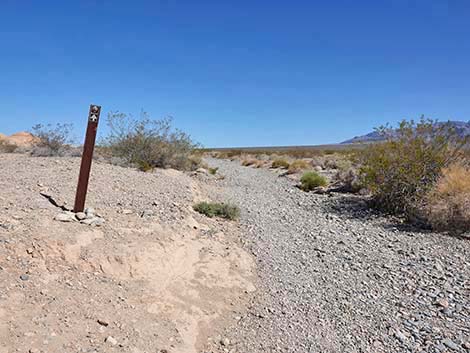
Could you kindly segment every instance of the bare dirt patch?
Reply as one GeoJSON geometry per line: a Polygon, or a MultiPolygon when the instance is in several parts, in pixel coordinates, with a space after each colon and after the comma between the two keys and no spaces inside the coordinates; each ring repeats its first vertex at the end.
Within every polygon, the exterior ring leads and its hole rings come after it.
{"type": "Polygon", "coordinates": [[[106,351],[133,352],[199,352],[214,333],[232,320],[232,313],[243,310],[247,294],[253,291],[253,260],[236,242],[238,230],[236,224],[202,217],[192,210],[191,205],[205,197],[197,181],[180,172],[158,170],[149,174],[98,163],[93,166],[89,202],[106,221],[102,227],[92,227],[76,222],[65,223],[52,220],[60,210],[39,194],[45,191],[65,206],[72,204],[79,163],[78,159],[31,158],[20,155],[0,155],[0,302],[0,352],[83,352],[106,351]]]}

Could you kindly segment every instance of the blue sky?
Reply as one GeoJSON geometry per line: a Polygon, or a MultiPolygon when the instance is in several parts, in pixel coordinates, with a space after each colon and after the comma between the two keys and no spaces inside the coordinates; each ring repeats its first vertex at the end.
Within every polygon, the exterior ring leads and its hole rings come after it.
{"type": "MultiPolygon", "coordinates": [[[[0,5],[0,131],[6,133],[29,129],[36,123],[70,122],[74,124],[76,137],[81,140],[85,128],[88,105],[92,103],[103,105],[103,114],[116,110],[137,114],[143,109],[156,118],[170,115],[174,117],[176,126],[186,131],[207,147],[224,146],[298,145],[332,143],[365,133],[386,122],[394,123],[404,118],[418,118],[421,114],[438,119],[470,120],[470,2],[466,0],[425,0],[239,1],[162,1],[55,1],[1,0],[0,5]]],[[[107,133],[103,120],[99,132],[107,133]]]]}

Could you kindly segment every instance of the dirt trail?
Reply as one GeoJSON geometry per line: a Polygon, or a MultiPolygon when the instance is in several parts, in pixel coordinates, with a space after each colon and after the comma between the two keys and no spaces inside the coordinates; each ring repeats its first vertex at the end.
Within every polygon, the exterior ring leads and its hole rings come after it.
{"type": "Polygon", "coordinates": [[[106,221],[103,227],[92,227],[74,222],[65,223],[52,220],[59,210],[41,196],[41,190],[70,205],[79,161],[75,159],[28,158],[20,155],[0,155],[0,188],[4,191],[0,197],[0,353],[23,352],[163,352],[198,353],[214,333],[231,320],[230,312],[244,308],[246,293],[254,291],[252,258],[235,243],[237,228],[233,224],[204,218],[191,210],[192,202],[205,196],[197,182],[185,174],[174,171],[159,171],[149,174],[98,163],[94,165],[89,201],[106,221]]]}

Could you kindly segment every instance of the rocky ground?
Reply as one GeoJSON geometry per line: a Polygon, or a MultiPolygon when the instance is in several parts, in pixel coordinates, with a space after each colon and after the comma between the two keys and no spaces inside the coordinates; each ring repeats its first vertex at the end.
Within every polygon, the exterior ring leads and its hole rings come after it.
{"type": "Polygon", "coordinates": [[[354,197],[318,195],[303,192],[295,187],[294,182],[269,170],[241,167],[239,163],[213,159],[208,162],[226,178],[209,189],[219,201],[230,200],[242,209],[241,225],[245,248],[254,255],[258,274],[257,291],[252,296],[247,311],[223,332],[226,346],[214,345],[207,351],[241,352],[470,352],[470,239],[408,229],[395,220],[374,214],[366,206],[363,199],[354,197]]]}
{"type": "Polygon", "coordinates": [[[160,352],[220,352],[243,353],[272,352],[466,352],[470,350],[470,241],[467,236],[457,237],[408,229],[395,220],[372,213],[360,197],[306,193],[295,187],[295,179],[280,176],[276,171],[241,166],[236,162],[208,159],[209,165],[220,168],[216,175],[160,170],[144,173],[99,162],[94,163],[87,205],[95,209],[78,215],[61,210],[72,208],[79,166],[78,158],[34,158],[16,154],[0,154],[0,353],[21,352],[160,352]],[[209,199],[236,203],[242,212],[239,223],[206,218],[192,211],[193,203],[209,199]]]}
{"type": "Polygon", "coordinates": [[[208,197],[199,186],[202,182],[197,177],[172,170],[157,170],[150,174],[97,162],[93,166],[87,205],[93,207],[95,211],[75,216],[57,207],[70,208],[74,198],[80,160],[76,158],[34,158],[18,154],[0,154],[0,353],[23,352],[131,352],[135,353],[200,352],[209,340],[221,343],[222,339],[213,334],[236,319],[234,313],[243,311],[247,294],[254,291],[252,257],[237,245],[238,231],[236,223],[205,218],[192,210],[192,204],[208,197]]]}

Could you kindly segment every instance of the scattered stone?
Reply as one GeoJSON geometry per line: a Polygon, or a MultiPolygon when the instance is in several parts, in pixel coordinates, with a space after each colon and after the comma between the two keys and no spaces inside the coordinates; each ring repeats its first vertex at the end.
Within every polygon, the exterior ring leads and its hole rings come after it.
{"type": "Polygon", "coordinates": [[[449,302],[445,299],[440,299],[436,301],[435,304],[436,305],[440,306],[444,308],[448,308],[449,306],[449,302]]]}
{"type": "Polygon", "coordinates": [[[444,339],[442,342],[445,346],[453,350],[459,350],[459,346],[456,343],[449,339],[444,339]]]}
{"type": "Polygon", "coordinates": [[[101,325],[106,327],[109,326],[109,322],[103,319],[98,319],[97,322],[101,325]]]}
{"type": "Polygon", "coordinates": [[[21,274],[23,275],[20,275],[20,279],[23,281],[25,281],[29,280],[29,275],[25,274],[21,274]]]}
{"type": "Polygon", "coordinates": [[[56,215],[54,219],[57,221],[64,222],[71,222],[76,221],[75,216],[75,214],[67,212],[65,213],[60,213],[56,215]]]}
{"type": "Polygon", "coordinates": [[[110,344],[113,345],[113,346],[118,344],[118,342],[114,337],[110,336],[108,336],[105,340],[105,342],[110,344]]]}
{"type": "Polygon", "coordinates": [[[395,337],[399,339],[402,343],[405,343],[407,340],[406,336],[399,330],[398,329],[395,333],[395,337]]]}
{"type": "Polygon", "coordinates": [[[83,212],[79,212],[75,214],[76,218],[79,220],[84,220],[87,216],[87,214],[83,212]]]}
{"type": "Polygon", "coordinates": [[[230,345],[230,340],[228,338],[224,338],[220,340],[221,345],[225,346],[226,347],[230,345]]]}
{"type": "Polygon", "coordinates": [[[155,215],[154,211],[152,210],[144,210],[141,214],[141,216],[142,218],[151,217],[155,215]]]}
{"type": "Polygon", "coordinates": [[[87,218],[79,222],[82,224],[88,225],[91,226],[102,226],[105,222],[106,221],[102,218],[98,217],[95,217],[91,218],[87,218]]]}

